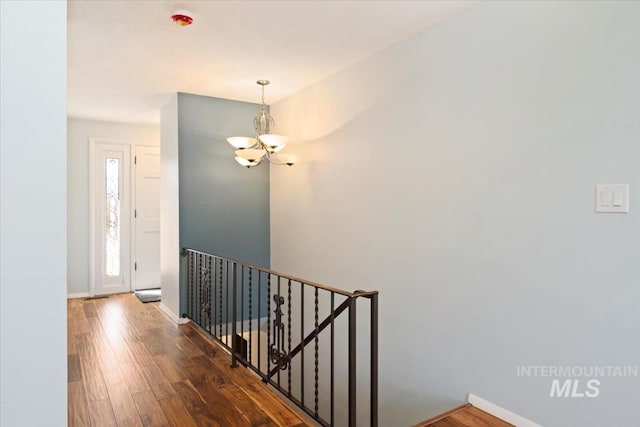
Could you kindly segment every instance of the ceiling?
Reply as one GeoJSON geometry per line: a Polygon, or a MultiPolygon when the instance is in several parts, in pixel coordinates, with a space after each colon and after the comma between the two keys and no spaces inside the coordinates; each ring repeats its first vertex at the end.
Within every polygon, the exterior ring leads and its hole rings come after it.
{"type": "Polygon", "coordinates": [[[272,81],[266,92],[266,103],[272,103],[386,48],[470,7],[471,1],[185,1],[124,1],[68,0],[68,114],[72,117],[135,123],[159,123],[160,109],[174,92],[184,92],[252,102],[259,102],[259,89],[255,81],[263,77],[272,81]],[[179,27],[169,19],[175,8],[188,9],[194,18],[192,26],[179,27]]]}

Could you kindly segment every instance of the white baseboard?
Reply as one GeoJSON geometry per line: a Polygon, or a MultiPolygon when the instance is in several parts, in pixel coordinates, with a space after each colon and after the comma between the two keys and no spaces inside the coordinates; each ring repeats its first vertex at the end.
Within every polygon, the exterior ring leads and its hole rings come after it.
{"type": "Polygon", "coordinates": [[[185,318],[182,318],[178,316],[161,302],[159,305],[159,309],[168,317],[173,321],[178,324],[185,324],[189,322],[189,320],[185,318]]]}
{"type": "Polygon", "coordinates": [[[468,403],[472,404],[475,407],[518,427],[542,427],[542,426],[499,406],[470,393],[468,396],[468,403]]]}
{"type": "Polygon", "coordinates": [[[83,292],[79,293],[72,293],[67,295],[67,299],[84,298],[86,298],[90,296],[89,292],[83,292]]]}

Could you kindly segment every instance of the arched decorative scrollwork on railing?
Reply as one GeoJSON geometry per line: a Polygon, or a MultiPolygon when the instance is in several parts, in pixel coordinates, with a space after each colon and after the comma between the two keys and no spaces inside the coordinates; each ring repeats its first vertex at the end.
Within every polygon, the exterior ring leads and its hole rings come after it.
{"type": "Polygon", "coordinates": [[[202,285],[202,293],[200,303],[200,312],[205,316],[208,321],[211,317],[211,300],[210,296],[211,282],[211,272],[209,268],[203,266],[200,269],[200,278],[202,285]]]}
{"type": "Polygon", "coordinates": [[[277,308],[274,310],[275,318],[273,321],[273,334],[275,341],[270,347],[270,355],[271,361],[278,369],[283,370],[287,369],[291,358],[283,351],[285,336],[284,324],[282,320],[283,313],[281,307],[285,302],[284,297],[276,294],[273,298],[277,308]]]}

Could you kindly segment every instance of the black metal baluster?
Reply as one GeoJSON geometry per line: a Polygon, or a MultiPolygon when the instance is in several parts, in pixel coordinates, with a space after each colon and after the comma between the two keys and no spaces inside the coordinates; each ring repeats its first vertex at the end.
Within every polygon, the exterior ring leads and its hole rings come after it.
{"type": "Polygon", "coordinates": [[[237,366],[236,354],[237,350],[236,341],[237,315],[237,263],[233,262],[233,270],[232,293],[233,293],[232,300],[232,335],[231,344],[232,362],[231,367],[234,368],[237,366]]]}
{"type": "Polygon", "coordinates": [[[202,254],[198,254],[197,259],[197,271],[199,272],[198,277],[198,283],[196,296],[197,320],[197,324],[202,328],[202,297],[203,277],[202,258],[202,254]]]}
{"type": "Polygon", "coordinates": [[[319,408],[319,351],[318,328],[318,322],[319,318],[318,314],[319,306],[319,289],[315,286],[315,319],[314,323],[315,327],[315,334],[314,338],[315,344],[315,398],[314,403],[315,417],[318,418],[319,408]]]}
{"type": "Polygon", "coordinates": [[[199,324],[198,320],[197,307],[197,296],[199,285],[199,279],[200,277],[198,273],[198,260],[199,254],[196,253],[194,256],[194,281],[193,304],[193,321],[197,324],[199,324]]]}
{"type": "Polygon", "coordinates": [[[349,326],[348,337],[348,408],[349,427],[356,427],[357,402],[356,389],[356,322],[356,297],[349,297],[349,305],[348,322],[349,326]]]}
{"type": "Polygon", "coordinates": [[[218,269],[217,258],[212,256],[210,259],[210,267],[213,262],[213,269],[211,272],[211,278],[212,292],[210,297],[211,299],[211,308],[210,329],[209,333],[215,337],[216,333],[217,306],[217,273],[218,269]]]}
{"type": "MultiPolygon", "coordinates": [[[[291,311],[292,306],[291,301],[291,279],[288,279],[288,299],[287,334],[288,338],[287,353],[287,357],[289,357],[291,350],[291,311]]],[[[288,395],[291,396],[291,360],[288,364],[288,369],[287,373],[288,373],[287,385],[288,395]]]]}
{"type": "Polygon", "coordinates": [[[189,250],[186,250],[187,263],[186,270],[187,295],[186,310],[186,317],[189,318],[191,317],[189,311],[190,311],[191,289],[192,286],[191,281],[192,279],[190,271],[191,269],[191,254],[189,250]]]}
{"type": "Polygon", "coordinates": [[[330,421],[331,425],[335,425],[335,410],[334,387],[335,378],[334,375],[334,351],[335,335],[334,331],[335,321],[335,293],[331,291],[331,296],[330,307],[331,311],[330,338],[330,421]]]}
{"type": "Polygon", "coordinates": [[[218,336],[222,340],[222,333],[223,311],[223,295],[222,291],[223,283],[223,261],[221,258],[218,272],[219,276],[218,301],[218,323],[219,321],[218,328],[219,333],[218,336]]]}
{"type": "Polygon", "coordinates": [[[229,260],[225,261],[226,273],[225,281],[226,285],[226,294],[225,298],[226,302],[225,325],[226,332],[226,344],[228,348],[231,348],[231,344],[229,341],[229,337],[230,313],[229,306],[230,302],[229,283],[230,279],[229,272],[229,260]]]}
{"type": "Polygon", "coordinates": [[[190,286],[189,305],[189,318],[194,320],[194,313],[193,315],[194,308],[194,304],[195,282],[195,255],[192,253],[190,253],[190,260],[189,273],[191,280],[190,286]]]}
{"type": "Polygon", "coordinates": [[[371,379],[370,388],[370,421],[371,427],[378,427],[378,294],[376,293],[370,296],[371,304],[371,338],[370,375],[371,379]]]}
{"type": "Polygon", "coordinates": [[[203,310],[203,302],[205,295],[204,295],[206,283],[206,271],[205,269],[206,263],[204,255],[200,254],[200,263],[201,281],[199,291],[199,302],[198,307],[199,309],[200,327],[204,329],[206,328],[206,321],[203,310]]]}
{"type": "MultiPolygon", "coordinates": [[[[300,338],[300,342],[304,344],[304,339],[305,335],[304,326],[304,283],[300,282],[300,293],[301,315],[300,317],[301,321],[300,338]]],[[[304,347],[306,346],[303,345],[301,349],[300,366],[300,372],[301,394],[301,403],[304,408],[304,347]]]]}
{"type": "Polygon", "coordinates": [[[261,307],[262,303],[261,288],[261,281],[262,273],[259,269],[258,274],[258,320],[257,324],[258,348],[258,366],[257,366],[259,374],[262,376],[261,365],[261,324],[260,326],[261,318],[261,307]]]}
{"type": "MultiPolygon", "coordinates": [[[[281,338],[281,316],[277,315],[278,319],[276,321],[280,323],[278,331],[274,331],[274,334],[277,334],[276,340],[277,344],[277,350],[281,350],[283,342],[281,338]]],[[[278,276],[277,283],[277,294],[278,298],[281,298],[281,276],[278,276]]],[[[278,369],[277,378],[277,382],[279,388],[280,386],[280,375],[281,369],[278,369]]],[[[280,305],[276,303],[277,307],[277,310],[280,310],[280,305]]]]}
{"type": "Polygon", "coordinates": [[[199,258],[200,266],[200,280],[198,308],[199,315],[200,321],[200,327],[206,330],[205,323],[206,325],[206,321],[203,310],[203,304],[206,282],[206,275],[205,266],[206,264],[204,255],[201,254],[199,258]]]}
{"type": "Polygon", "coordinates": [[[249,268],[249,277],[248,296],[249,302],[248,300],[249,306],[249,337],[247,357],[249,364],[252,364],[252,356],[251,358],[252,352],[252,272],[253,268],[249,268]]]}
{"type": "MultiPolygon", "coordinates": [[[[244,288],[245,266],[243,265],[241,266],[240,293],[241,304],[240,315],[240,326],[241,332],[240,336],[244,339],[244,318],[245,320],[244,303],[245,299],[244,294],[244,288]]],[[[236,338],[234,333],[234,342],[236,338]]],[[[244,341],[239,341],[242,342],[244,341]]]]}
{"type": "MultiPolygon", "coordinates": [[[[267,349],[268,353],[267,358],[267,373],[269,374],[271,371],[271,357],[270,353],[271,345],[271,312],[270,308],[271,300],[271,273],[268,273],[267,276],[267,308],[266,306],[268,320],[267,327],[267,336],[268,334],[267,343],[267,349]]],[[[263,380],[266,382],[270,381],[270,374],[263,380]]]]}
{"type": "Polygon", "coordinates": [[[212,332],[212,309],[211,311],[212,305],[212,298],[215,294],[212,294],[212,289],[214,273],[212,270],[212,257],[208,255],[208,283],[207,302],[206,300],[207,308],[207,314],[208,330],[210,335],[212,332]]]}
{"type": "Polygon", "coordinates": [[[230,296],[229,289],[229,261],[225,259],[225,276],[224,274],[225,290],[224,300],[225,310],[224,318],[225,324],[225,344],[229,349],[230,345],[228,341],[229,333],[229,318],[230,314],[229,309],[229,300],[230,296]]]}

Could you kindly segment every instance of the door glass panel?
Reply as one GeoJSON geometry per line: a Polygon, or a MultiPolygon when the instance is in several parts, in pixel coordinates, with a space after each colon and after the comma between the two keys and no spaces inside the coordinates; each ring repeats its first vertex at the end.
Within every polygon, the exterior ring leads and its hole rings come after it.
{"type": "Polygon", "coordinates": [[[120,160],[117,158],[105,158],[105,179],[106,189],[105,193],[106,197],[105,203],[106,209],[105,216],[106,224],[106,239],[105,243],[106,265],[106,276],[111,277],[116,277],[120,275],[120,271],[121,261],[120,257],[121,237],[120,196],[120,160]]]}

